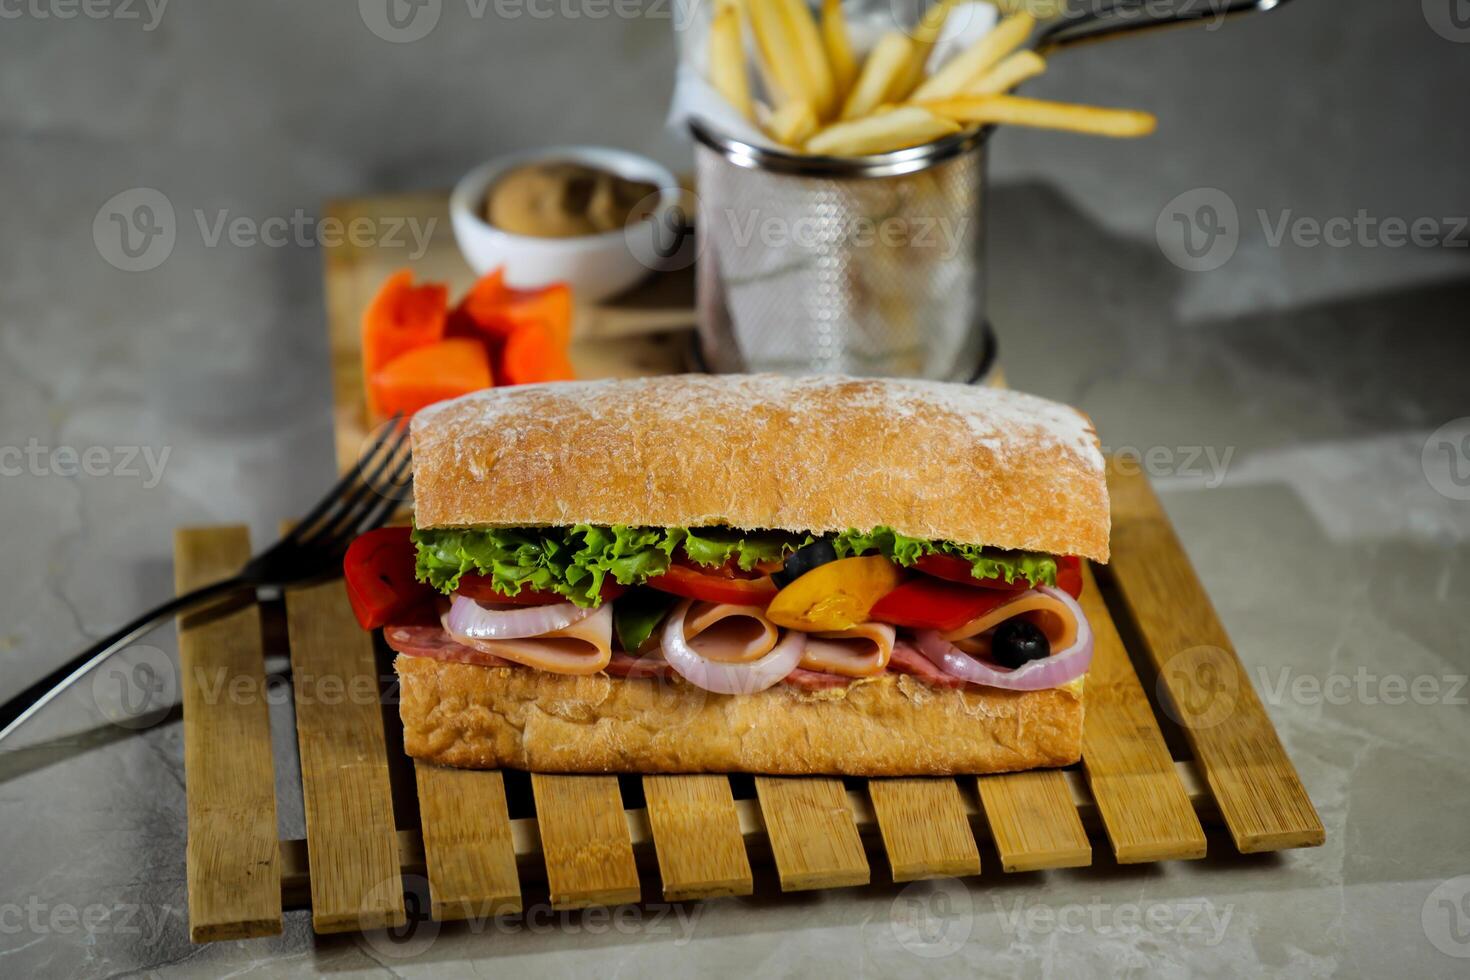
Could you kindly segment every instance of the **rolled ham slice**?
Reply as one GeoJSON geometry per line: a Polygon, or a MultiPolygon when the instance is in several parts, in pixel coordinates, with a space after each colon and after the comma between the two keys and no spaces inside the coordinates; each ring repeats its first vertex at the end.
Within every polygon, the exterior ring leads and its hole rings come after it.
{"type": "Polygon", "coordinates": [[[1024,616],[1040,629],[1047,637],[1054,652],[1068,649],[1075,643],[1078,635],[1078,625],[1073,612],[1065,603],[1043,592],[1030,590],[980,616],[956,630],[941,634],[943,639],[952,643],[971,655],[986,657],[989,652],[989,638],[980,636],[1009,619],[1024,616]]]}
{"type": "Polygon", "coordinates": [[[746,663],[758,660],[770,653],[778,641],[779,629],[765,617],[760,607],[695,601],[692,605],[685,621],[685,639],[691,649],[709,660],[727,663],[746,663]]]}
{"type": "Polygon", "coordinates": [[[868,622],[843,631],[815,633],[809,636],[800,665],[801,670],[826,673],[846,678],[875,676],[887,668],[895,643],[895,628],[886,624],[868,622]]]}
{"type": "Polygon", "coordinates": [[[612,618],[612,603],[604,603],[595,613],[565,628],[531,638],[483,640],[454,635],[455,642],[485,654],[533,668],[564,674],[592,674],[603,670],[611,660],[612,618]]]}

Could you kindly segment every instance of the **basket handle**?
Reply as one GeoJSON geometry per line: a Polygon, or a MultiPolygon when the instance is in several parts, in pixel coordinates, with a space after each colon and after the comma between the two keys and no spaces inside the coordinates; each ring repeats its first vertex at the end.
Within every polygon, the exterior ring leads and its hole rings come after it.
{"type": "Polygon", "coordinates": [[[1236,15],[1269,11],[1285,4],[1289,0],[1174,0],[1169,9],[1162,12],[1157,10],[1159,0],[1118,0],[1110,5],[1062,15],[1044,29],[1038,39],[1036,47],[1043,54],[1066,47],[1110,39],[1121,35],[1207,21],[1217,22],[1236,15]]]}

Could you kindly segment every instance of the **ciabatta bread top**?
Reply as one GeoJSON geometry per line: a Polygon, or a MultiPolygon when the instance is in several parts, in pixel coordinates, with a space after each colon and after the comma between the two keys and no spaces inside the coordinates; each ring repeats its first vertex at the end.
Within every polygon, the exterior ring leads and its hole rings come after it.
{"type": "Polygon", "coordinates": [[[1069,407],[1015,391],[917,380],[759,375],[686,375],[491,388],[420,411],[412,423],[416,523],[421,527],[564,525],[728,526],[818,533],[885,526],[915,537],[1107,559],[1110,518],[1102,455],[1089,418],[1069,407]]]}

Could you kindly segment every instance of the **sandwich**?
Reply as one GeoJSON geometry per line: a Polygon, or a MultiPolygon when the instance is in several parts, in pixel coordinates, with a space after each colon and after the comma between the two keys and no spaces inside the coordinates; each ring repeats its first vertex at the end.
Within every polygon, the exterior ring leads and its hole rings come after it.
{"type": "Polygon", "coordinates": [[[429,407],[413,418],[414,526],[371,532],[348,551],[347,589],[359,618],[395,649],[405,749],[414,758],[449,766],[562,772],[830,774],[880,776],[986,773],[1073,764],[1081,755],[1084,678],[1092,653],[1092,632],[1078,603],[1083,559],[1108,560],[1110,519],[1103,460],[1090,420],[1073,408],[1011,391],[915,380],[693,375],[495,388],[429,407]]]}

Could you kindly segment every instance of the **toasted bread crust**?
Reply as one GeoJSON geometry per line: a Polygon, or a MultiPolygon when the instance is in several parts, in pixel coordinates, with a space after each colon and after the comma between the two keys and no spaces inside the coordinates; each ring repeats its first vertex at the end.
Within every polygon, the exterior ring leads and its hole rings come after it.
{"type": "Polygon", "coordinates": [[[756,694],[733,696],[707,693],[682,681],[560,675],[523,668],[495,668],[402,655],[397,658],[405,749],[414,758],[450,766],[578,773],[599,772],[677,773],[728,772],[878,776],[988,773],[1071,764],[1080,759],[1083,715],[1081,681],[1057,689],[1022,693],[982,688],[938,689],[907,675],[887,674],[843,688],[809,694],[783,684],[756,694]]]}
{"type": "Polygon", "coordinates": [[[1075,409],[1011,391],[913,380],[810,377],[691,375],[492,388],[421,411],[413,422],[416,523],[421,527],[570,525],[727,526],[820,533],[885,525],[913,537],[1107,559],[1110,519],[1102,456],[1090,421],[1075,409]]]}

